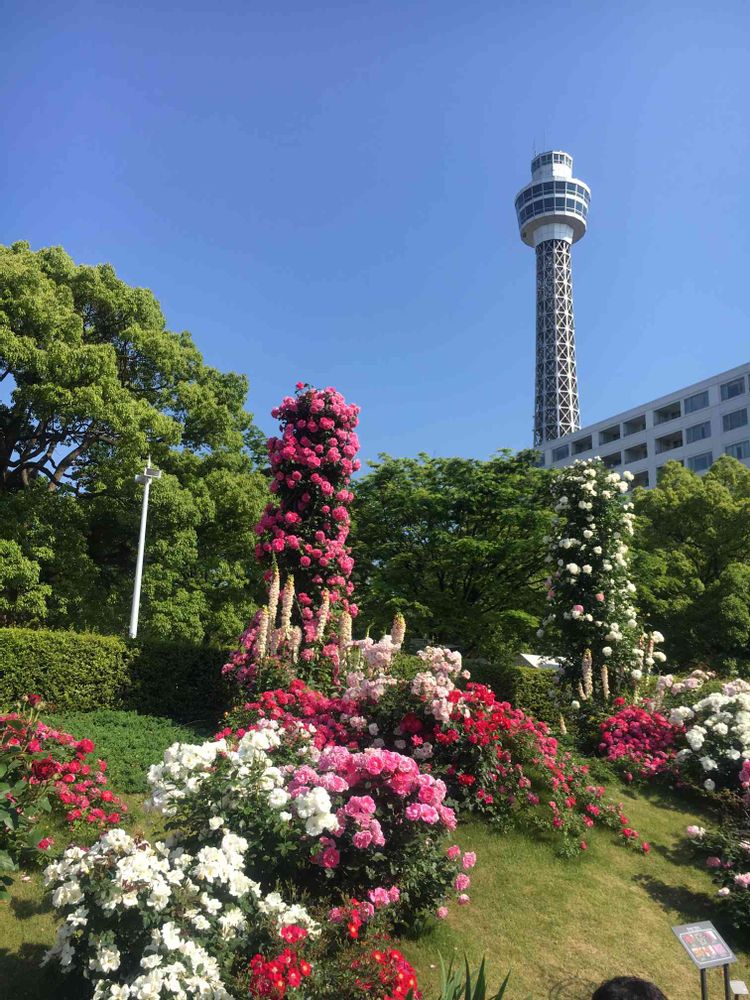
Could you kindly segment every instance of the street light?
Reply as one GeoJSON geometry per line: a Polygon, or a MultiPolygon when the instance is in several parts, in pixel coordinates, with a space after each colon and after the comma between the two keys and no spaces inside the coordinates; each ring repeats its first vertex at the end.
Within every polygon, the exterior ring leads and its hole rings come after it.
{"type": "Polygon", "coordinates": [[[144,553],[149,494],[151,482],[161,477],[162,472],[150,465],[150,455],[143,473],[135,476],[135,482],[144,486],[135,579],[132,602],[129,630],[129,638],[135,638],[137,634],[144,553]]]}

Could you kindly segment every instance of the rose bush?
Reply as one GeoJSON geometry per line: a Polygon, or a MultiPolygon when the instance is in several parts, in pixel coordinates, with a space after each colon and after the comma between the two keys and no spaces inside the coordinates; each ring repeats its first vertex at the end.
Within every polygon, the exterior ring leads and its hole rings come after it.
{"type": "Polygon", "coordinates": [[[344,895],[365,896],[371,888],[374,864],[384,885],[396,888],[392,901],[394,919],[413,918],[442,904],[453,878],[452,866],[439,847],[442,835],[456,827],[455,813],[445,803],[445,783],[422,771],[412,758],[384,749],[370,748],[358,753],[336,743],[319,750],[305,725],[283,726],[275,720],[262,720],[238,738],[229,737],[197,746],[177,744],[168,750],[163,763],[150,768],[151,805],[165,815],[187,848],[218,842],[227,829],[249,840],[245,856],[246,871],[266,888],[290,885],[325,900],[335,900],[344,895]]]}
{"type": "Polygon", "coordinates": [[[49,727],[40,720],[43,704],[38,695],[27,695],[14,712],[0,716],[0,876],[7,885],[7,874],[38,851],[47,852],[55,844],[49,827],[63,820],[79,836],[84,835],[81,827],[99,829],[118,824],[128,807],[107,785],[106,762],[94,757],[95,745],[89,738],[78,740],[69,734],[49,727]]]}
{"type": "Polygon", "coordinates": [[[686,833],[693,853],[711,872],[714,882],[719,886],[717,894],[730,922],[747,940],[750,936],[750,815],[746,814],[731,822],[724,822],[720,830],[709,831],[697,825],[688,826],[686,833]]]}
{"type": "Polygon", "coordinates": [[[622,698],[614,700],[619,710],[600,723],[600,738],[599,751],[610,760],[625,768],[635,767],[641,777],[647,778],[674,768],[676,753],[675,745],[683,731],[682,725],[674,724],[660,713],[638,705],[627,705],[622,698]]]}
{"type": "Polygon", "coordinates": [[[738,787],[739,775],[745,761],[750,759],[750,693],[737,687],[744,682],[728,682],[721,692],[714,692],[692,705],[671,709],[670,720],[673,724],[684,726],[683,745],[676,756],[681,775],[710,792],[722,789],[734,790],[738,787]]]}
{"type": "Polygon", "coordinates": [[[607,703],[611,695],[632,691],[656,663],[665,660],[664,654],[654,650],[654,644],[662,639],[660,633],[643,634],[635,607],[635,586],[630,579],[628,538],[633,534],[633,503],[622,498],[633,476],[608,470],[599,459],[577,461],[561,471],[552,483],[555,514],[553,533],[549,537],[547,596],[550,610],[537,634],[540,639],[547,637],[562,666],[559,708],[566,712],[571,700],[607,703]]]}

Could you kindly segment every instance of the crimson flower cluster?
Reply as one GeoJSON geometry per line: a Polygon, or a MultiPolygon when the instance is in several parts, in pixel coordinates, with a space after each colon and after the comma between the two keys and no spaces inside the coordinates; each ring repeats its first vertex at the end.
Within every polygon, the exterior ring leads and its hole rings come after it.
{"type": "Polygon", "coordinates": [[[271,414],[280,421],[281,437],[269,438],[268,447],[272,476],[271,491],[276,494],[277,502],[268,505],[256,529],[259,539],[256,548],[256,557],[270,566],[275,559],[283,574],[295,575],[306,643],[311,645],[315,632],[315,611],[320,608],[324,589],[329,592],[331,605],[339,604],[354,617],[358,610],[350,600],[354,587],[349,579],[354,562],[346,544],[350,525],[349,506],[354,498],[349,486],[351,475],[361,467],[356,457],[360,443],[355,432],[360,407],[347,403],[342,395],[330,387],[320,390],[298,382],[296,396],[286,398],[271,414]]]}
{"type": "Polygon", "coordinates": [[[599,746],[600,752],[611,761],[636,765],[641,777],[649,777],[671,769],[675,760],[675,743],[683,727],[674,725],[663,715],[635,705],[624,705],[624,699],[616,699],[623,707],[600,724],[601,740],[599,746]]]}
{"type": "MultiPolygon", "coordinates": [[[[357,750],[362,742],[357,730],[345,721],[357,715],[357,704],[345,698],[330,697],[309,687],[301,679],[294,679],[287,689],[268,690],[259,694],[256,700],[246,702],[238,715],[246,723],[237,727],[236,734],[239,739],[245,734],[249,722],[261,719],[269,719],[280,722],[289,733],[293,734],[301,723],[307,728],[316,747],[321,750],[328,746],[339,745],[357,750]]],[[[230,737],[235,729],[231,725],[218,732],[216,739],[230,737]]]]}
{"type": "Polygon", "coordinates": [[[350,966],[356,976],[354,985],[363,995],[376,997],[385,1000],[404,1000],[410,994],[416,1000],[421,1000],[422,995],[418,988],[417,976],[414,969],[401,952],[394,948],[372,949],[361,958],[355,959],[350,966]]]}
{"type": "MultiPolygon", "coordinates": [[[[0,716],[0,749],[21,747],[26,763],[26,780],[30,789],[36,789],[41,796],[43,791],[51,791],[64,811],[66,821],[70,824],[81,822],[98,827],[114,826],[121,821],[121,814],[127,812],[127,805],[107,787],[106,762],[100,759],[93,760],[94,742],[86,738],[78,740],[70,734],[53,729],[40,721],[30,722],[17,712],[0,716]]],[[[29,696],[29,704],[35,705],[34,696],[29,696]]]]}
{"type": "Polygon", "coordinates": [[[259,953],[250,960],[250,972],[249,995],[253,997],[270,998],[270,1000],[281,1000],[286,994],[289,988],[296,989],[302,984],[303,979],[311,975],[312,968],[309,962],[299,956],[294,948],[287,947],[279,954],[269,959],[259,953]]]}

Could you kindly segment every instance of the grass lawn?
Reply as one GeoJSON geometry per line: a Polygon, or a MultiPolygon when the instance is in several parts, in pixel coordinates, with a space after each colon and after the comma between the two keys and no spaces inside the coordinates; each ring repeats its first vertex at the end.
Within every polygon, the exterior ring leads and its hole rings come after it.
{"type": "MultiPolygon", "coordinates": [[[[589,1000],[596,985],[613,975],[640,975],[657,983],[670,1000],[691,1000],[700,995],[698,974],[670,927],[693,920],[713,920],[731,946],[736,945],[736,933],[722,926],[714,887],[707,873],[692,866],[680,855],[679,844],[687,824],[701,819],[699,813],[655,795],[646,797],[624,790],[622,795],[629,820],[653,846],[647,857],[621,846],[603,831],[589,838],[589,851],[578,860],[559,860],[547,845],[514,832],[500,837],[478,822],[460,825],[457,838],[465,848],[477,851],[478,863],[472,874],[472,904],[464,908],[452,907],[449,919],[417,942],[405,942],[403,948],[418,969],[428,997],[434,994],[439,975],[438,950],[446,960],[451,954],[466,955],[475,967],[485,954],[492,987],[498,985],[510,967],[512,971],[507,997],[511,1000],[533,997],[554,1000],[589,1000]]],[[[750,954],[734,948],[740,960],[732,969],[732,978],[750,978],[750,954]]],[[[710,993],[723,997],[720,972],[709,972],[710,993]]]]}
{"type": "MultiPolygon", "coordinates": [[[[733,946],[737,936],[722,927],[714,887],[706,871],[697,870],[678,850],[686,825],[702,819],[700,812],[656,794],[642,795],[623,789],[626,815],[653,848],[648,857],[622,846],[603,830],[589,837],[589,851],[576,860],[558,860],[551,845],[517,831],[501,835],[474,821],[463,822],[455,837],[464,848],[477,851],[478,863],[472,874],[472,904],[464,908],[452,907],[449,918],[419,940],[404,940],[401,946],[416,966],[427,1000],[434,998],[439,976],[438,951],[446,958],[466,953],[474,967],[486,955],[491,987],[497,987],[509,968],[513,969],[507,999],[589,1000],[595,984],[615,974],[637,974],[658,982],[670,1000],[693,1000],[698,994],[698,976],[670,929],[673,924],[702,919],[714,920],[733,946]]],[[[0,903],[0,1000],[83,1000],[78,993],[65,992],[65,981],[52,970],[39,970],[39,961],[53,939],[56,922],[42,896],[40,875],[32,875],[30,882],[16,878],[10,902],[0,903]]],[[[140,766],[160,758],[163,748],[175,738],[191,738],[184,732],[176,736],[165,725],[145,720],[142,724],[152,736],[157,726],[163,745],[146,749],[134,719],[102,719],[102,728],[118,723],[109,745],[111,774],[121,773],[127,785],[138,780],[128,767],[137,759],[140,766]],[[116,763],[117,749],[129,758],[116,763]]],[[[140,810],[141,795],[129,794],[130,829],[151,836],[153,819],[140,810]]],[[[732,978],[750,979],[750,955],[741,953],[732,978]]],[[[720,997],[719,973],[713,971],[711,990],[720,997]]]]}

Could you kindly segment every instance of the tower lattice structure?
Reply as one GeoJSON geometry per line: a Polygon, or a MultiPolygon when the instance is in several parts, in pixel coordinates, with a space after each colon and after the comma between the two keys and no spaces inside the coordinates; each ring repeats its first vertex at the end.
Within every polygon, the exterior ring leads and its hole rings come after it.
{"type": "Polygon", "coordinates": [[[532,180],[516,197],[515,203],[521,237],[524,243],[536,249],[536,342],[534,446],[559,438],[581,428],[576,367],[574,316],[572,286],[571,246],[585,234],[591,189],[572,175],[573,158],[563,151],[550,151],[536,156],[532,162],[532,180]]]}

